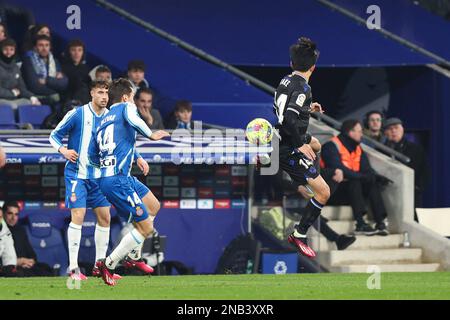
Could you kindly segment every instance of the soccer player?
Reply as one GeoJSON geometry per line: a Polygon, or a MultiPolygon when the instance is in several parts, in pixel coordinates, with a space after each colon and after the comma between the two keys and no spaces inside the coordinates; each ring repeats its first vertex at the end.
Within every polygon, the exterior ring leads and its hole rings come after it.
{"type": "MultiPolygon", "coordinates": [[[[97,222],[95,230],[96,261],[105,257],[109,242],[110,226],[110,204],[102,193],[98,184],[98,179],[101,175],[101,171],[90,163],[88,157],[88,152],[93,132],[98,125],[103,114],[107,113],[108,94],[109,84],[105,81],[93,81],[90,92],[92,99],[90,103],[69,111],[55,129],[51,132],[49,140],[53,147],[67,159],[65,170],[65,181],[66,189],[65,204],[71,211],[71,222],[68,229],[69,275],[72,279],[87,280],[86,276],[80,272],[78,264],[78,257],[83,223],[87,208],[92,208],[97,217],[97,222]],[[62,139],[68,134],[68,147],[63,146],[62,139]]],[[[138,160],[140,167],[144,166],[143,162],[148,165],[144,160],[138,160]]],[[[98,271],[94,266],[93,275],[98,276],[98,271]]]]}
{"type": "Polygon", "coordinates": [[[160,131],[152,132],[145,122],[139,115],[136,106],[133,102],[135,92],[132,83],[126,79],[118,79],[112,83],[109,93],[111,103],[110,112],[102,118],[101,122],[96,134],[97,143],[90,154],[94,162],[99,163],[101,171],[100,188],[107,198],[115,207],[120,215],[133,223],[133,229],[124,236],[116,248],[107,258],[97,261],[96,265],[99,269],[103,279],[107,285],[114,286],[116,282],[113,276],[117,264],[125,258],[125,264],[135,264],[141,260],[141,251],[144,240],[153,233],[153,221],[160,208],[160,203],[149,189],[130,174],[133,161],[137,132],[153,140],[159,140],[169,135],[166,131],[160,131]]]}
{"type": "Polygon", "coordinates": [[[280,168],[287,172],[297,185],[309,185],[314,194],[307,206],[299,223],[295,226],[295,230],[288,238],[288,242],[295,246],[300,254],[310,257],[314,257],[315,253],[307,244],[306,232],[319,216],[322,208],[328,200],[330,195],[330,188],[320,175],[317,155],[320,151],[320,142],[307,132],[311,112],[323,112],[321,105],[312,101],[311,87],[307,84],[314,70],[319,54],[315,44],[310,39],[302,37],[294,44],[290,48],[291,67],[294,71],[282,79],[275,93],[274,110],[278,119],[278,123],[275,128],[279,130],[279,135],[281,139],[279,150],[280,158],[280,168]]]}

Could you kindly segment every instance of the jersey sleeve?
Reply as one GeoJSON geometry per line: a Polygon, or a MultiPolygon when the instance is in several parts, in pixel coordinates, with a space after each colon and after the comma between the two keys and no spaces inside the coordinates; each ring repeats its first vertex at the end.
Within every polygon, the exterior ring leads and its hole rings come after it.
{"type": "Polygon", "coordinates": [[[140,154],[137,149],[136,147],[134,153],[134,157],[137,161],[137,159],[142,158],[141,154],[140,154]]]}
{"type": "Polygon", "coordinates": [[[289,102],[286,109],[286,112],[292,112],[298,115],[300,115],[300,113],[309,113],[310,111],[310,92],[308,91],[294,91],[291,96],[289,100],[289,102]]]}
{"type": "Polygon", "coordinates": [[[152,134],[151,130],[142,118],[139,116],[136,105],[132,103],[127,103],[127,104],[124,109],[124,116],[127,122],[138,132],[149,139],[152,134]]]}
{"type": "Polygon", "coordinates": [[[68,112],[54,130],[50,133],[49,140],[52,146],[58,151],[63,145],[62,140],[70,131],[73,127],[75,122],[76,113],[77,109],[75,109],[68,112]]]}

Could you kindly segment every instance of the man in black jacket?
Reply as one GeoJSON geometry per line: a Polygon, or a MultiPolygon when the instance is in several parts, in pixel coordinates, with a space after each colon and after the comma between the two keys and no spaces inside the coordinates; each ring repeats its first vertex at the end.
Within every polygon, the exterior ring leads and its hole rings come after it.
{"type": "Polygon", "coordinates": [[[344,181],[340,183],[333,197],[350,203],[356,223],[356,227],[355,234],[376,235],[389,235],[384,220],[387,216],[385,207],[381,195],[380,184],[386,183],[386,178],[376,174],[370,164],[366,155],[360,145],[361,139],[363,134],[362,127],[359,121],[355,120],[346,120],[342,125],[341,130],[341,134],[325,144],[322,149],[322,157],[325,167],[338,168],[342,170],[344,174],[344,181]],[[367,200],[369,200],[375,222],[376,222],[375,229],[365,222],[363,217],[368,211],[367,204],[367,200]]]}
{"type": "Polygon", "coordinates": [[[31,245],[24,227],[18,224],[19,215],[20,209],[18,203],[13,201],[6,201],[3,206],[3,211],[5,216],[5,220],[13,237],[15,250],[17,257],[17,271],[18,275],[27,277],[32,276],[52,276],[53,274],[52,269],[47,264],[38,262],[35,252],[31,245]]]}
{"type": "Polygon", "coordinates": [[[421,146],[406,139],[404,135],[404,128],[401,120],[397,118],[391,118],[386,121],[384,128],[387,139],[386,145],[391,148],[403,154],[412,160],[406,165],[413,169],[415,174],[415,207],[422,207],[422,203],[423,199],[422,196],[429,179],[429,170],[425,152],[421,146]]]}

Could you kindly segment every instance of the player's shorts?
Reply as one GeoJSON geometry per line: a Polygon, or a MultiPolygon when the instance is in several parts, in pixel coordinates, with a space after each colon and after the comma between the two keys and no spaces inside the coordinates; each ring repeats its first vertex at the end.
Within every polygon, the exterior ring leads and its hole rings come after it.
{"type": "Polygon", "coordinates": [[[121,174],[109,177],[104,177],[100,179],[100,188],[106,197],[117,210],[119,215],[126,220],[138,222],[146,219],[150,216],[145,206],[142,201],[142,199],[150,190],[135,177],[122,175],[121,174]]]}
{"type": "Polygon", "coordinates": [[[65,187],[66,191],[65,198],[65,202],[66,208],[88,208],[107,207],[111,206],[104,195],[101,191],[99,185],[99,179],[72,179],[68,177],[65,177],[65,187]]]}
{"type": "Polygon", "coordinates": [[[293,181],[293,185],[296,187],[307,184],[307,179],[313,179],[317,178],[320,174],[319,156],[315,161],[312,161],[307,158],[301,153],[296,153],[292,154],[292,152],[287,150],[283,150],[280,147],[280,155],[279,159],[280,163],[280,168],[289,174],[289,175],[293,181]]]}

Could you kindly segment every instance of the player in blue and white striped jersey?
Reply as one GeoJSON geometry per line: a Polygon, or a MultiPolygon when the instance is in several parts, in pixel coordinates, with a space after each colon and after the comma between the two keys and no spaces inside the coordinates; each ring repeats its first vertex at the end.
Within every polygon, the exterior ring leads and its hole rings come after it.
{"type": "Polygon", "coordinates": [[[120,261],[125,257],[125,264],[135,267],[145,267],[140,255],[144,240],[153,233],[153,221],[160,208],[160,203],[149,189],[135,178],[130,175],[131,168],[133,161],[137,132],[153,140],[159,140],[169,135],[166,131],[160,131],[152,132],[145,122],[139,115],[136,106],[133,102],[134,92],[131,82],[125,79],[118,79],[111,85],[109,94],[111,103],[110,112],[102,118],[96,134],[97,145],[90,152],[90,158],[98,158],[101,171],[100,188],[107,198],[115,207],[120,215],[133,223],[134,227],[131,232],[124,236],[119,244],[111,254],[104,260],[97,261],[96,265],[100,270],[104,282],[109,285],[116,285],[113,276],[114,270],[120,261]]]}
{"type": "MultiPolygon", "coordinates": [[[[100,169],[91,164],[88,158],[89,147],[92,142],[92,136],[100,122],[103,115],[107,113],[108,94],[109,84],[103,81],[92,82],[91,91],[92,101],[69,112],[51,133],[49,138],[51,145],[66,158],[65,174],[66,194],[65,199],[66,207],[71,210],[71,222],[68,229],[69,269],[69,275],[75,279],[85,280],[86,278],[78,269],[78,255],[81,237],[81,230],[87,208],[92,208],[97,217],[97,222],[95,233],[96,261],[105,257],[109,242],[110,222],[110,204],[99,188],[98,179],[101,175],[100,169]],[[67,147],[64,146],[62,141],[65,136],[69,136],[67,147]]],[[[149,165],[142,159],[139,163],[141,168],[143,161],[147,166],[149,165]]]]}

